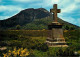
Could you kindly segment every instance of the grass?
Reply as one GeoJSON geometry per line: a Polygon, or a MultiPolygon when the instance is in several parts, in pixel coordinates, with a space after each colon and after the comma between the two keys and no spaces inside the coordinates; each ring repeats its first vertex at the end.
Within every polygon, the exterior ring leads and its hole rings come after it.
{"type": "Polygon", "coordinates": [[[39,41],[44,43],[45,42],[47,37],[31,37],[33,41],[34,40],[39,40],[39,41]]]}
{"type": "MultiPolygon", "coordinates": [[[[5,45],[10,48],[7,49],[12,49],[14,47],[18,47],[16,46],[20,47],[18,46],[29,48],[31,49],[33,47],[37,47],[42,46],[43,42],[44,44],[48,35],[47,33],[50,31],[46,30],[8,30],[6,31],[0,31],[0,38],[1,36],[0,41],[1,39],[0,43],[0,47],[1,45],[5,45]]],[[[76,51],[80,51],[80,43],[79,45],[80,41],[80,37],[79,33],[80,35],[80,30],[71,30],[69,31],[65,31],[64,33],[64,37],[67,43],[72,43],[70,44],[69,45],[69,49],[68,50],[70,50],[70,52],[76,51]]],[[[63,48],[49,47],[50,48],[45,51],[45,52],[41,50],[36,49],[32,49],[32,54],[36,57],[40,57],[38,56],[42,57],[46,57],[57,56],[57,53],[59,56],[60,53],[59,52],[63,51],[64,53],[66,51],[68,53],[67,49],[68,48],[63,48]]]]}

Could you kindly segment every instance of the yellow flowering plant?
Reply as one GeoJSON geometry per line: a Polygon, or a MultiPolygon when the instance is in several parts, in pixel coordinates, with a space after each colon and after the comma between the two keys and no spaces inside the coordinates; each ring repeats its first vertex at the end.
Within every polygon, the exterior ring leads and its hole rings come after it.
{"type": "Polygon", "coordinates": [[[80,54],[80,49],[78,52],[79,56],[80,54]]]}
{"type": "Polygon", "coordinates": [[[20,48],[17,50],[15,47],[14,50],[11,51],[10,49],[7,53],[3,54],[4,57],[25,57],[29,55],[29,51],[25,48],[26,49],[20,48]]]}

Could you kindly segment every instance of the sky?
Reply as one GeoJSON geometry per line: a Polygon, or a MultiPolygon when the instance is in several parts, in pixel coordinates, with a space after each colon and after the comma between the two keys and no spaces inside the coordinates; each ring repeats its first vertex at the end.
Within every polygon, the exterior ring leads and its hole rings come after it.
{"type": "Polygon", "coordinates": [[[11,17],[12,16],[16,15],[18,13],[22,10],[29,8],[36,8],[34,9],[39,8],[44,8],[48,10],[49,12],[52,7],[53,9],[53,4],[58,4],[58,9],[61,9],[61,13],[58,13],[58,17],[65,21],[69,22],[78,26],[80,26],[80,0],[0,0],[0,20],[3,20],[11,17]]]}

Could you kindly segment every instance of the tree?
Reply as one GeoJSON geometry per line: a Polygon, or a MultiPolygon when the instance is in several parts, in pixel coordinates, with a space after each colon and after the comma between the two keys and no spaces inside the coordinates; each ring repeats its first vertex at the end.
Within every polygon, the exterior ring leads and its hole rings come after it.
{"type": "Polygon", "coordinates": [[[20,25],[16,25],[16,29],[18,30],[22,27],[20,25]]]}
{"type": "Polygon", "coordinates": [[[75,30],[75,28],[76,27],[72,26],[71,25],[70,30],[75,30]]]}
{"type": "Polygon", "coordinates": [[[70,28],[67,24],[66,26],[65,24],[64,29],[69,30],[70,28]]]}

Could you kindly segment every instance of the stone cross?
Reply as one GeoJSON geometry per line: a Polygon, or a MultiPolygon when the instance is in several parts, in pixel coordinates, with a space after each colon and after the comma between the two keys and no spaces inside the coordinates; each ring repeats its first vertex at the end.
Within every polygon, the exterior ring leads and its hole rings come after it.
{"type": "Polygon", "coordinates": [[[53,16],[54,22],[57,22],[57,13],[60,13],[61,10],[59,9],[57,9],[57,4],[54,4],[53,9],[50,9],[50,12],[54,13],[53,16]]]}

